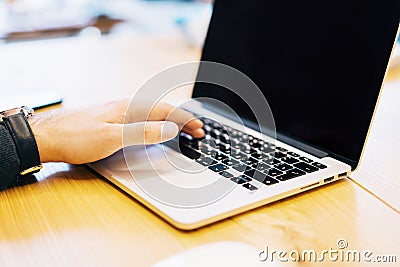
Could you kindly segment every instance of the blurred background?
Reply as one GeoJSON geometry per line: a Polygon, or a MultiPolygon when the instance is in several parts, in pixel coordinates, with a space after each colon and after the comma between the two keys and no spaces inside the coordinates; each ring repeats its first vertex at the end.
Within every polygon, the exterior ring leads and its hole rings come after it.
{"type": "Polygon", "coordinates": [[[174,1],[160,0],[156,1],[136,0],[0,0],[0,94],[0,109],[22,105],[41,106],[64,99],[64,104],[80,103],[83,96],[87,101],[114,97],[111,92],[116,88],[121,97],[132,96],[134,89],[157,72],[170,65],[198,59],[208,26],[212,9],[212,0],[196,0],[174,1]],[[72,86],[80,91],[79,97],[69,93],[72,86]]]}
{"type": "Polygon", "coordinates": [[[206,28],[205,21],[209,19],[211,8],[211,0],[178,0],[172,1],[160,0],[156,1],[134,0],[0,0],[0,40],[7,42],[11,42],[27,40],[74,36],[84,33],[98,34],[135,33],[170,33],[174,31],[188,31],[190,40],[195,45],[200,45],[206,28]]]}

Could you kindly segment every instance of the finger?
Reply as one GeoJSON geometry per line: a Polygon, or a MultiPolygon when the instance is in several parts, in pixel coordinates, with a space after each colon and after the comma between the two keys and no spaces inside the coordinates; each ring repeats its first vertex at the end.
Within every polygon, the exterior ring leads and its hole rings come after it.
{"type": "Polygon", "coordinates": [[[174,109],[170,110],[172,106],[166,107],[166,108],[169,113],[165,118],[165,120],[175,122],[179,127],[179,129],[191,135],[196,138],[200,138],[204,136],[204,130],[202,129],[203,125],[203,122],[196,118],[189,112],[179,108],[173,107],[172,108],[174,109]]]}
{"type": "Polygon", "coordinates": [[[156,108],[155,113],[162,113],[155,116],[161,116],[157,119],[163,119],[169,121],[175,122],[179,127],[179,129],[191,135],[196,138],[200,138],[204,136],[204,130],[202,129],[203,125],[203,122],[196,118],[191,113],[180,108],[175,107],[167,104],[162,104],[156,108]]]}
{"type": "Polygon", "coordinates": [[[187,133],[195,138],[200,138],[204,137],[205,133],[203,129],[201,128],[193,130],[183,130],[187,133]]]}
{"type": "Polygon", "coordinates": [[[152,110],[150,104],[146,103],[142,103],[135,105],[131,105],[129,108],[130,112],[126,112],[130,101],[126,99],[123,99],[111,102],[104,104],[103,111],[101,115],[105,122],[119,124],[141,122],[146,120],[159,121],[168,120],[177,123],[180,129],[196,138],[200,138],[204,136],[204,132],[202,129],[203,123],[197,119],[189,112],[165,103],[158,103],[152,110]]]}
{"type": "Polygon", "coordinates": [[[203,124],[200,120],[196,119],[191,113],[184,110],[180,108],[170,105],[166,103],[159,103],[153,107],[148,104],[131,105],[127,114],[125,123],[129,123],[134,122],[150,120],[151,121],[159,121],[166,120],[174,122],[178,125],[180,129],[185,128],[184,130],[195,129],[202,128],[203,124]]]}
{"type": "Polygon", "coordinates": [[[156,122],[141,122],[122,125],[118,125],[123,133],[123,145],[126,146],[146,144],[154,144],[164,142],[172,139],[177,136],[179,131],[178,127],[175,123],[166,121],[156,122]]]}
{"type": "MultiPolygon", "coordinates": [[[[187,115],[185,114],[187,120],[184,122],[183,123],[183,129],[198,129],[203,127],[203,122],[200,120],[194,117],[191,113],[184,111],[184,112],[188,113],[187,115]]],[[[173,121],[175,121],[176,118],[170,116],[175,116],[180,117],[183,115],[181,114],[177,114],[173,113],[166,119],[173,121]]]]}
{"type": "MultiPolygon", "coordinates": [[[[191,130],[189,129],[195,130],[203,127],[203,123],[198,119],[194,117],[191,113],[180,108],[170,106],[171,109],[167,115],[165,119],[169,121],[172,121],[176,123],[181,127],[179,128],[186,130],[191,130]]],[[[169,110],[168,106],[166,109],[169,110]]]]}

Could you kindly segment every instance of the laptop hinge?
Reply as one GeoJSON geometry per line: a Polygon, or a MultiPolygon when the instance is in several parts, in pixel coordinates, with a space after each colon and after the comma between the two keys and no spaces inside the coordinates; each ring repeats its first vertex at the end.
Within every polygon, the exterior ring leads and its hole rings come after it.
{"type": "Polygon", "coordinates": [[[293,139],[286,136],[278,133],[277,136],[278,140],[279,140],[290,145],[295,147],[308,153],[319,158],[323,158],[328,156],[330,154],[326,152],[304,143],[293,139]]]}

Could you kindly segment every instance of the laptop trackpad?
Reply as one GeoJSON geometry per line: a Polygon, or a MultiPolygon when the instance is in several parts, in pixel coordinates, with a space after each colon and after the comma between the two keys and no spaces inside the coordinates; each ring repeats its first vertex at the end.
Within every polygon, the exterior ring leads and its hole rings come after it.
{"type": "Polygon", "coordinates": [[[220,176],[207,168],[184,156],[178,152],[166,146],[157,145],[151,146],[132,146],[118,152],[105,160],[102,164],[120,179],[136,180],[136,182],[146,184],[155,182],[152,180],[162,180],[174,186],[185,188],[196,188],[206,186],[215,182],[220,176]]]}

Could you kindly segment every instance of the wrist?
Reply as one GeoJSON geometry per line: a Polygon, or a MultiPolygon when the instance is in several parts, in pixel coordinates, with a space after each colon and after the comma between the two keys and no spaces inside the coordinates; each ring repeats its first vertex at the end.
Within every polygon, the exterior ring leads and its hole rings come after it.
{"type": "Polygon", "coordinates": [[[55,154],[50,142],[51,137],[50,136],[50,131],[48,131],[48,124],[46,120],[46,116],[44,112],[43,114],[34,115],[29,119],[29,123],[36,141],[40,157],[42,163],[48,162],[52,162],[57,161],[55,154]]]}

